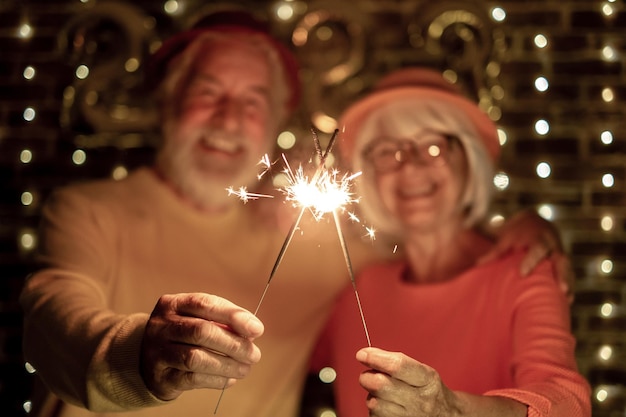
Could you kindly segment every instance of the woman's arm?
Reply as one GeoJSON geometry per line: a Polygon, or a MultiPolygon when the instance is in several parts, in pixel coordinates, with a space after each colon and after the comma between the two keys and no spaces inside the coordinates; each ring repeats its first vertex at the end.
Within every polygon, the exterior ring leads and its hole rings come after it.
{"type": "Polygon", "coordinates": [[[368,392],[367,406],[370,411],[370,416],[383,417],[399,416],[414,417],[444,416],[453,417],[525,417],[527,413],[527,406],[517,401],[502,397],[473,395],[448,389],[439,376],[436,370],[399,352],[390,352],[375,348],[364,348],[357,352],[356,357],[361,363],[371,369],[361,374],[359,382],[368,392]]]}

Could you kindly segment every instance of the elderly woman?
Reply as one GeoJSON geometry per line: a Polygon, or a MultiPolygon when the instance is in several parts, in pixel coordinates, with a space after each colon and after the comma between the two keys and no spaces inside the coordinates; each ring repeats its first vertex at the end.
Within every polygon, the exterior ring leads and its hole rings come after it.
{"type": "Polygon", "coordinates": [[[373,347],[368,347],[352,288],[341,295],[316,352],[316,366],[330,365],[336,369],[335,393],[339,416],[380,416],[590,416],[590,387],[577,371],[574,353],[575,340],[570,331],[568,303],[553,276],[550,262],[545,260],[526,278],[520,277],[519,266],[524,251],[514,251],[487,263],[476,263],[494,244],[478,227],[488,211],[494,166],[500,150],[495,124],[435,71],[410,67],[387,76],[371,94],[349,107],[340,122],[345,128],[341,149],[354,170],[363,172],[359,183],[363,216],[380,231],[396,239],[404,254],[401,260],[373,265],[358,275],[357,286],[373,347]]]}

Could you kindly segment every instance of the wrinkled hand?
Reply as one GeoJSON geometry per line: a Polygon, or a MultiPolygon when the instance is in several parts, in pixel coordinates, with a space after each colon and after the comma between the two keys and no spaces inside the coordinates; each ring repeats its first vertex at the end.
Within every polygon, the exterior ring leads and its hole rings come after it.
{"type": "Polygon", "coordinates": [[[251,366],[259,361],[261,356],[259,348],[253,343],[254,339],[262,335],[264,329],[262,323],[250,312],[218,296],[200,293],[163,295],[157,303],[146,326],[141,348],[141,372],[147,387],[154,395],[163,400],[171,400],[177,398],[183,391],[199,388],[222,389],[235,383],[237,379],[243,378],[249,373],[251,366]]]}
{"type": "Polygon", "coordinates": [[[553,271],[561,289],[568,297],[569,301],[573,303],[573,288],[575,277],[569,257],[564,253],[559,231],[553,224],[540,216],[533,210],[527,210],[516,214],[503,224],[497,233],[497,241],[492,250],[479,259],[479,264],[491,261],[512,250],[527,249],[527,253],[520,266],[520,273],[524,276],[528,275],[543,259],[551,259],[553,266],[553,271]]]}
{"type": "Polygon", "coordinates": [[[455,415],[460,412],[458,408],[456,395],[444,385],[438,374],[434,369],[411,358],[402,353],[385,351],[377,348],[368,347],[358,351],[356,357],[362,364],[371,369],[362,373],[359,379],[361,386],[368,391],[367,405],[370,416],[381,417],[425,417],[455,415]]]}

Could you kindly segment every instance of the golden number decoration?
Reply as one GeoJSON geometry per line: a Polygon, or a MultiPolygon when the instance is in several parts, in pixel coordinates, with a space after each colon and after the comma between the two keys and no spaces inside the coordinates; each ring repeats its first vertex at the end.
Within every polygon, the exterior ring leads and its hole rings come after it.
{"type": "Polygon", "coordinates": [[[61,114],[61,125],[67,131],[80,134],[75,137],[83,147],[93,147],[107,145],[130,146],[139,145],[142,139],[131,140],[119,134],[147,131],[155,124],[156,120],[153,109],[149,104],[148,93],[142,89],[142,66],[148,53],[150,40],[154,40],[154,20],[145,15],[142,11],[127,3],[103,2],[76,16],[66,24],[58,39],[61,53],[67,55],[68,64],[73,72],[72,78],[64,92],[63,108],[61,114]]]}

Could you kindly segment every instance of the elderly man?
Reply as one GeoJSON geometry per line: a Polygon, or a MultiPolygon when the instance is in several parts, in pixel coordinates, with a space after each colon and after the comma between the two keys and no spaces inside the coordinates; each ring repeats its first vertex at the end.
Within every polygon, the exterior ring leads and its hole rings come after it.
{"type": "MultiPolygon", "coordinates": [[[[348,282],[342,252],[331,224],[321,222],[296,235],[272,283],[258,318],[247,310],[256,307],[291,220],[285,205],[268,199],[245,204],[225,192],[228,186],[264,187],[257,179],[260,157],[272,151],[278,130],[296,106],[299,92],[296,62],[287,50],[244,14],[225,14],[164,43],[151,65],[151,74],[156,74],[164,140],[153,168],[142,168],[120,181],[107,180],[65,188],[55,193],[44,208],[40,259],[45,267],[28,279],[21,298],[25,313],[24,352],[51,392],[44,401],[33,401],[39,416],[110,416],[115,412],[135,410],[134,416],[205,416],[213,412],[222,388],[229,387],[216,412],[227,417],[295,416],[312,344],[336,293],[348,282]]],[[[365,254],[356,243],[350,247],[355,265],[361,264],[365,254]]]]}

